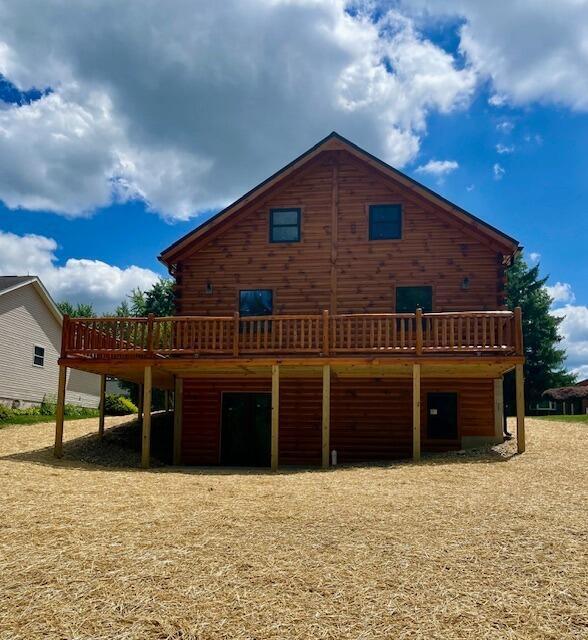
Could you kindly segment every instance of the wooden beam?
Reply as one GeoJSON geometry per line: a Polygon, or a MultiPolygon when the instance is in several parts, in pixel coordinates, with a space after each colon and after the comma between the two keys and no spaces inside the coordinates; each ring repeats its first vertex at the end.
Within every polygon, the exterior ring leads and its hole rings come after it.
{"type": "Polygon", "coordinates": [[[419,461],[421,456],[421,401],[421,368],[420,364],[414,364],[413,367],[413,461],[419,461]]]}
{"type": "Polygon", "coordinates": [[[103,438],[104,434],[105,422],[105,406],[106,384],[106,375],[101,373],[100,378],[100,384],[99,407],[99,425],[98,429],[99,437],[103,438]]]}
{"type": "Polygon", "coordinates": [[[151,428],[152,385],[152,371],[151,366],[146,366],[144,372],[143,397],[143,405],[142,436],[142,454],[141,463],[143,468],[149,468],[150,464],[150,450],[151,428]]]}
{"type": "Polygon", "coordinates": [[[329,468],[330,438],[330,375],[331,377],[330,365],[323,365],[322,402],[322,468],[329,468]]]}
{"type": "Polygon", "coordinates": [[[272,471],[276,471],[278,467],[279,437],[279,365],[272,365],[272,388],[271,411],[271,467],[272,471]]]}
{"type": "Polygon", "coordinates": [[[181,462],[181,443],[182,429],[183,407],[183,378],[175,378],[174,411],[174,425],[173,464],[178,466],[181,462]]]}
{"type": "Polygon", "coordinates": [[[67,367],[63,365],[59,367],[58,388],[56,408],[56,425],[54,449],[54,457],[61,458],[63,454],[63,440],[64,418],[64,410],[66,390],[67,371],[67,367]]]}
{"type": "Polygon", "coordinates": [[[494,432],[495,438],[502,440],[504,439],[504,431],[503,427],[504,423],[503,384],[503,378],[494,379],[494,432]]]}
{"type": "Polygon", "coordinates": [[[524,452],[526,448],[525,435],[525,409],[524,386],[524,381],[523,364],[517,364],[515,368],[516,394],[516,405],[517,427],[517,450],[519,454],[524,452]]]}

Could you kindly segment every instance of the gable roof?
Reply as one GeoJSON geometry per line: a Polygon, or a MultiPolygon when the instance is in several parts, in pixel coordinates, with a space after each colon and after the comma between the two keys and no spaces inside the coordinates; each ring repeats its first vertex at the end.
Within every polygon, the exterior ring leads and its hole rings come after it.
{"type": "Polygon", "coordinates": [[[228,206],[179,239],[160,253],[159,260],[170,267],[176,258],[193,243],[239,211],[244,206],[259,198],[282,180],[324,151],[345,150],[365,163],[375,168],[385,176],[392,178],[419,196],[427,200],[500,246],[505,254],[512,255],[520,249],[518,241],[474,215],[444,198],[432,190],[333,131],[312,147],[228,206]]]}
{"type": "Polygon", "coordinates": [[[37,276],[0,276],[0,296],[27,286],[32,286],[41,298],[57,321],[61,324],[63,323],[63,316],[56,304],[41,281],[37,276]]]}

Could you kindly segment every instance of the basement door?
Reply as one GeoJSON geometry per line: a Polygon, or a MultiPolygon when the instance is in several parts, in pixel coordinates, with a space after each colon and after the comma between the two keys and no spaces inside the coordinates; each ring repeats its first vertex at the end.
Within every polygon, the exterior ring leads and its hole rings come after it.
{"type": "Polygon", "coordinates": [[[221,419],[220,464],[227,466],[244,466],[261,467],[270,466],[271,456],[271,393],[223,392],[222,397],[222,415],[221,419]]]}
{"type": "Polygon", "coordinates": [[[457,393],[449,392],[432,392],[427,394],[427,429],[428,437],[432,439],[438,439],[453,440],[458,438],[458,422],[457,393]]]}

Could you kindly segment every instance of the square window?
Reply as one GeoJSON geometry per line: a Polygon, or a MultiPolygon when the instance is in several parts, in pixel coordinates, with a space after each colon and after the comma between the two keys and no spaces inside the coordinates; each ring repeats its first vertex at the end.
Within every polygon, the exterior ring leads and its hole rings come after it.
{"type": "Polygon", "coordinates": [[[33,363],[36,366],[43,367],[44,365],[45,352],[45,348],[40,346],[34,346],[33,363]]]}
{"type": "Polygon", "coordinates": [[[400,204],[384,204],[380,205],[370,205],[369,210],[369,240],[396,239],[400,239],[402,234],[402,208],[400,204]]]}
{"type": "Polygon", "coordinates": [[[270,242],[300,242],[300,230],[301,210],[297,208],[270,209],[270,242]]]}
{"type": "Polygon", "coordinates": [[[256,316],[271,315],[273,312],[273,290],[256,289],[254,290],[241,290],[239,293],[239,312],[241,316],[256,316]]]}
{"type": "Polygon", "coordinates": [[[432,286],[417,286],[413,287],[396,287],[396,313],[415,313],[416,309],[420,308],[424,313],[428,313],[432,312],[432,286]]]}

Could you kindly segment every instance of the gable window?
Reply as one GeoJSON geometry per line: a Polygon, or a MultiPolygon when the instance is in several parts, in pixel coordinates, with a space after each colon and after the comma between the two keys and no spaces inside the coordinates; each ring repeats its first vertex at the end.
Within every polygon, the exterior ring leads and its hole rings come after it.
{"type": "Polygon", "coordinates": [[[35,345],[34,348],[33,361],[33,365],[35,366],[44,367],[45,352],[45,348],[40,346],[35,345]]]}
{"type": "Polygon", "coordinates": [[[400,239],[402,235],[402,208],[400,204],[378,204],[369,206],[369,240],[400,239]]]}
{"type": "Polygon", "coordinates": [[[404,286],[402,287],[396,287],[396,313],[415,313],[416,309],[419,308],[426,313],[432,312],[432,286],[404,286]]]}
{"type": "Polygon", "coordinates": [[[300,242],[300,232],[301,208],[274,208],[270,210],[270,242],[300,242]]]}
{"type": "Polygon", "coordinates": [[[273,291],[269,289],[254,289],[250,290],[241,290],[239,293],[239,312],[241,316],[256,316],[271,315],[273,312],[273,291]]]}

